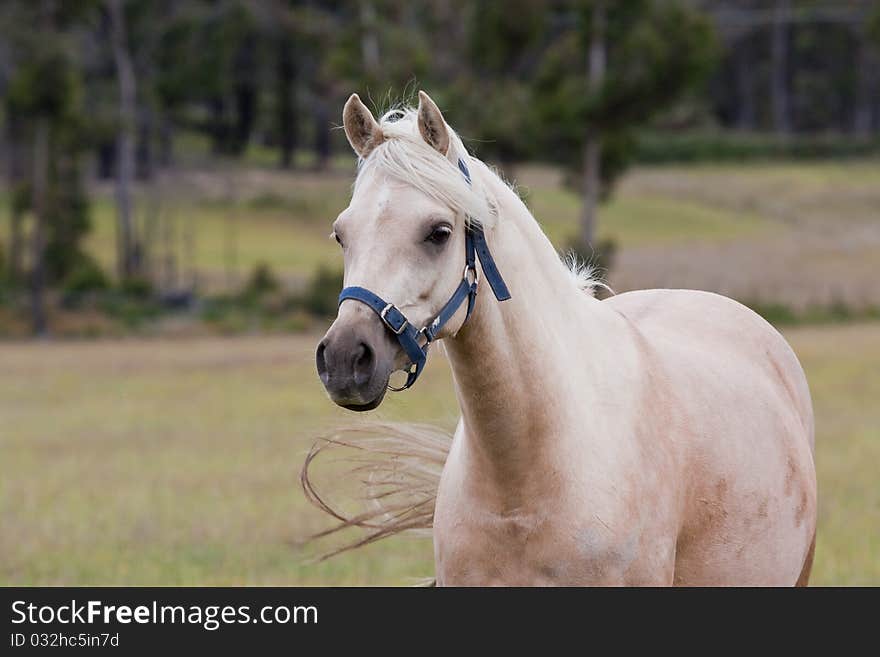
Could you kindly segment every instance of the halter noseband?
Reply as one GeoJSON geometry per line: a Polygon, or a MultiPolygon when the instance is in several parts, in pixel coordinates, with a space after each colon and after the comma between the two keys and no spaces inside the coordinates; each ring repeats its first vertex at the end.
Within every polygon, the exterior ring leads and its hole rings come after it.
{"type": "MultiPolygon", "coordinates": [[[[476,265],[477,258],[496,298],[500,301],[508,300],[511,295],[491,255],[481,226],[471,223],[467,228],[465,237],[466,261],[461,281],[453,294],[433,320],[418,330],[395,305],[362,287],[352,286],[344,288],[339,295],[339,304],[348,299],[359,301],[372,309],[395,336],[410,360],[406,383],[400,388],[388,387],[393,391],[402,391],[412,386],[420,375],[427,360],[428,349],[442,328],[467,299],[467,311],[464,323],[468,320],[473,310],[479,282],[479,275],[476,265]],[[424,345],[420,345],[419,336],[425,339],[424,345]]],[[[463,159],[458,159],[458,166],[467,182],[471,183],[470,173],[463,159]]]]}

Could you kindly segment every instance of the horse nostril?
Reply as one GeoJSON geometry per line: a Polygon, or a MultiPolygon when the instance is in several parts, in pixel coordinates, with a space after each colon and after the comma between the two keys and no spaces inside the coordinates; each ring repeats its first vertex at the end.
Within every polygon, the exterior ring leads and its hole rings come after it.
{"type": "Polygon", "coordinates": [[[322,340],[317,347],[316,356],[316,365],[319,376],[323,383],[327,383],[329,376],[325,356],[326,344],[326,340],[322,340]]]}
{"type": "Polygon", "coordinates": [[[362,341],[355,351],[353,362],[353,376],[355,384],[359,386],[363,386],[371,380],[375,369],[375,358],[374,353],[371,347],[362,341]]]}

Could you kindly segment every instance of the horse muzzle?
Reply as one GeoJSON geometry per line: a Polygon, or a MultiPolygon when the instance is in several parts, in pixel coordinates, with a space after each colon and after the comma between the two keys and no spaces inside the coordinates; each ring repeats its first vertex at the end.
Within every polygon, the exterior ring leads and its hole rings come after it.
{"type": "Polygon", "coordinates": [[[316,353],[316,365],[319,377],[331,399],[337,404],[349,410],[366,411],[376,408],[384,398],[393,368],[396,346],[386,334],[385,327],[371,315],[357,310],[343,320],[342,315],[333,324],[319,344],[316,353]]]}

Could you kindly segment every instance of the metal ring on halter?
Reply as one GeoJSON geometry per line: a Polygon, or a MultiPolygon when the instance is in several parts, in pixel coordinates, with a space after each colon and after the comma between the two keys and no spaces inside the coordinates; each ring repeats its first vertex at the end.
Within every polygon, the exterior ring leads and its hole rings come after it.
{"type": "Polygon", "coordinates": [[[471,265],[466,264],[463,271],[463,279],[468,281],[472,285],[477,285],[479,282],[479,271],[475,264],[471,265]],[[473,272],[473,279],[472,281],[468,279],[468,271],[473,272]]]}
{"type": "Polygon", "coordinates": [[[405,372],[407,375],[407,382],[405,382],[403,386],[397,388],[391,385],[390,383],[386,385],[387,389],[394,392],[399,392],[407,389],[408,387],[409,378],[414,372],[416,367],[417,367],[415,363],[412,363],[408,369],[404,369],[396,370],[395,371],[405,372]]]}

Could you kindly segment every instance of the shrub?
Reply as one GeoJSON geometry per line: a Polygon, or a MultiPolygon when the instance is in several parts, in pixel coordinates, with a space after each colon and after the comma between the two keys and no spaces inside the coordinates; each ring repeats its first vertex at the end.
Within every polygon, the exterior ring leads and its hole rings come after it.
{"type": "Polygon", "coordinates": [[[109,286],[108,278],[95,260],[91,257],[83,254],[63,281],[62,290],[63,295],[78,295],[101,290],[106,290],[109,286]]]}
{"type": "Polygon", "coordinates": [[[880,141],[873,139],[858,138],[847,135],[821,134],[780,136],[771,134],[752,133],[692,131],[684,132],[645,132],[640,133],[636,141],[634,160],[643,163],[697,162],[734,162],[776,160],[814,160],[818,159],[866,157],[880,153],[880,141]]]}
{"type": "Polygon", "coordinates": [[[751,308],[755,312],[760,315],[767,321],[772,324],[777,326],[782,325],[791,325],[799,323],[799,317],[792,308],[780,303],[771,303],[753,302],[745,301],[744,304],[751,308]]]}
{"type": "Polygon", "coordinates": [[[123,292],[112,290],[100,295],[98,308],[109,317],[118,321],[127,328],[138,328],[148,321],[161,316],[162,310],[158,303],[152,299],[123,292]]]}
{"type": "Polygon", "coordinates": [[[247,201],[247,205],[251,208],[257,210],[278,210],[285,209],[288,204],[287,199],[275,193],[267,192],[251,198],[247,201]]]}
{"type": "Polygon", "coordinates": [[[266,262],[261,262],[256,265],[249,278],[243,291],[243,296],[258,296],[278,290],[280,286],[279,281],[270,266],[266,262]]]}
{"type": "Polygon", "coordinates": [[[125,279],[120,286],[120,291],[125,295],[143,300],[151,296],[153,289],[152,281],[144,277],[136,276],[125,279]]]}
{"type": "Polygon", "coordinates": [[[775,326],[798,325],[815,325],[880,319],[880,307],[874,306],[853,306],[842,300],[835,300],[826,305],[816,304],[811,305],[801,310],[796,310],[789,306],[782,303],[743,300],[742,302],[775,326]]]}
{"type": "Polygon", "coordinates": [[[336,313],[338,302],[338,296],[343,286],[343,275],[341,271],[331,269],[321,264],[317,270],[308,285],[302,297],[302,306],[311,314],[322,317],[333,317],[336,313]]]}

